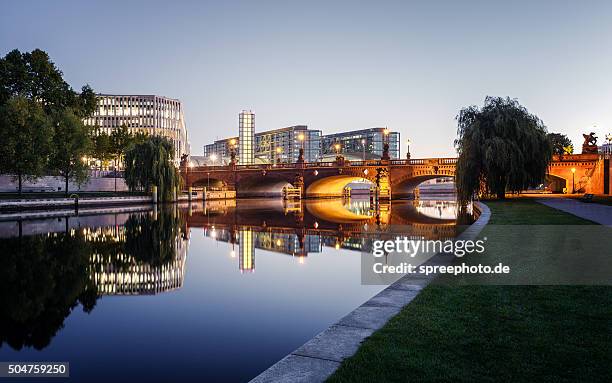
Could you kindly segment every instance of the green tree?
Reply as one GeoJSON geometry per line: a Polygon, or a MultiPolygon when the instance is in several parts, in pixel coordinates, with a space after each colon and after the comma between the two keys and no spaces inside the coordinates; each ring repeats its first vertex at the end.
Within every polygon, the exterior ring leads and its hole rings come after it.
{"type": "Polygon", "coordinates": [[[112,145],[111,138],[108,134],[99,131],[99,128],[94,128],[94,133],[92,139],[92,156],[101,161],[103,165],[113,159],[114,159],[114,155],[112,145]]]}
{"type": "Polygon", "coordinates": [[[173,200],[173,192],[178,189],[180,181],[179,172],[172,160],[174,151],[173,144],[167,139],[162,137],[152,136],[146,138],[143,142],[139,142],[130,146],[125,155],[125,179],[130,190],[134,190],[149,191],[154,185],[158,187],[158,197],[160,201],[169,200],[173,200]]]}
{"type": "Polygon", "coordinates": [[[64,178],[65,182],[65,192],[68,196],[68,184],[71,179],[75,180],[78,184],[82,184],[87,178],[88,172],[88,168],[82,158],[89,153],[91,146],[90,129],[83,124],[82,120],[69,109],[57,114],[52,141],[52,151],[49,160],[49,167],[52,172],[64,178]]]}
{"type": "Polygon", "coordinates": [[[454,141],[459,155],[456,170],[456,182],[459,200],[463,202],[469,201],[475,193],[495,194],[498,198],[503,199],[506,191],[517,192],[542,183],[552,154],[552,149],[545,126],[538,117],[530,113],[514,99],[497,97],[486,97],[483,108],[472,106],[462,109],[457,117],[458,123],[458,138],[454,141]]]}
{"type": "Polygon", "coordinates": [[[7,102],[0,106],[0,137],[2,137],[2,144],[0,144],[0,172],[14,175],[18,182],[18,189],[20,196],[22,192],[22,183],[24,179],[31,180],[39,177],[43,174],[50,148],[50,138],[53,132],[51,123],[45,114],[40,104],[28,100],[21,96],[10,97],[7,102]]]}
{"type": "Polygon", "coordinates": [[[565,134],[555,133],[549,133],[547,136],[551,144],[552,148],[553,154],[559,155],[568,154],[572,154],[573,150],[573,146],[572,142],[565,134]]]}

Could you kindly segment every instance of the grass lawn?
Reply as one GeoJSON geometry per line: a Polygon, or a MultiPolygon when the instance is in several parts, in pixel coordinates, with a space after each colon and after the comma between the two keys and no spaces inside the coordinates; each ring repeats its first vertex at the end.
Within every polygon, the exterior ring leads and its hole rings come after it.
{"type": "MultiPolygon", "coordinates": [[[[612,286],[460,286],[430,285],[384,327],[367,339],[357,353],[343,363],[329,381],[334,382],[383,382],[387,381],[434,382],[612,382],[612,286]]],[[[507,202],[487,201],[492,213],[490,225],[550,224],[579,225],[592,223],[526,199],[514,199],[507,202]]],[[[512,257],[513,244],[508,242],[501,254],[496,253],[496,258],[512,257]]],[[[496,235],[499,231],[487,233],[487,226],[482,235],[496,235]]]]}

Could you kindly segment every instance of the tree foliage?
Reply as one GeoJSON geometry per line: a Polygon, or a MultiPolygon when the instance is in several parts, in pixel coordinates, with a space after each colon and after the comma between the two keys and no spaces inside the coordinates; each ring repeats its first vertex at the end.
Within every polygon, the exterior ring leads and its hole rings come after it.
{"type": "Polygon", "coordinates": [[[141,142],[136,142],[127,149],[125,156],[125,178],[127,186],[133,191],[147,191],[151,190],[152,186],[157,186],[159,200],[172,200],[174,191],[178,190],[180,179],[178,170],[173,162],[173,155],[174,151],[173,144],[166,138],[154,136],[144,138],[141,142]]]}
{"type": "Polygon", "coordinates": [[[40,104],[31,101],[21,96],[11,97],[6,103],[0,105],[0,136],[2,140],[0,147],[0,173],[6,173],[13,174],[18,181],[18,192],[22,193],[22,181],[36,178],[42,175],[45,169],[47,156],[50,151],[50,139],[53,131],[51,123],[45,114],[40,104]]]}
{"type": "Polygon", "coordinates": [[[547,136],[551,144],[553,154],[559,155],[568,154],[573,154],[573,146],[572,142],[565,134],[555,133],[549,133],[547,136]]]}
{"type": "Polygon", "coordinates": [[[79,184],[83,183],[87,178],[88,172],[88,166],[83,160],[84,156],[89,153],[92,145],[89,130],[83,123],[81,119],[71,110],[67,109],[59,113],[56,119],[56,123],[52,140],[52,145],[53,149],[49,158],[49,168],[56,174],[64,178],[65,182],[65,192],[68,193],[68,183],[71,178],[79,184]]]}
{"type": "Polygon", "coordinates": [[[83,137],[89,134],[89,130],[81,121],[94,113],[97,103],[95,93],[88,85],[83,86],[80,93],[75,92],[63,78],[63,74],[50,59],[47,53],[36,48],[31,52],[12,51],[0,60],[0,103],[1,119],[0,136],[5,143],[18,138],[24,145],[10,145],[1,159],[0,171],[19,176],[24,175],[32,179],[42,175],[41,163],[48,160],[48,170],[65,175],[67,184],[69,178],[76,177],[77,182],[81,182],[88,175],[83,170],[81,165],[73,161],[73,157],[80,157],[90,148],[89,140],[83,137]],[[26,169],[22,171],[24,161],[10,161],[11,158],[28,158],[26,169]],[[42,135],[51,138],[52,148],[47,148],[46,141],[42,139],[42,135]],[[21,124],[29,118],[29,128],[24,128],[21,124]],[[12,150],[10,158],[5,154],[12,150]],[[18,135],[13,135],[17,130],[21,130],[18,135]],[[32,145],[39,144],[33,150],[32,145]],[[66,150],[74,151],[67,154],[66,150]],[[50,132],[48,126],[53,127],[50,132]]]}
{"type": "Polygon", "coordinates": [[[458,138],[454,141],[459,155],[456,170],[456,182],[459,200],[463,202],[469,201],[475,193],[494,194],[503,199],[506,191],[517,192],[542,183],[552,154],[552,149],[545,126],[538,117],[530,113],[515,99],[496,97],[486,97],[483,108],[472,106],[462,109],[457,117],[458,123],[458,138]]]}

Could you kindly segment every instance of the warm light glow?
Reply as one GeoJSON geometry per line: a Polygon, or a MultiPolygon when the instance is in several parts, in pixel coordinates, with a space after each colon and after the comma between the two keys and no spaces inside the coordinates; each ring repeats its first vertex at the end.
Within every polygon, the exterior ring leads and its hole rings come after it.
{"type": "Polygon", "coordinates": [[[276,246],[280,247],[282,245],[282,241],[279,239],[277,239],[276,242],[276,246]]]}
{"type": "Polygon", "coordinates": [[[217,157],[217,155],[213,153],[213,154],[210,155],[211,162],[212,160],[213,162],[216,161],[217,157]]]}
{"type": "Polygon", "coordinates": [[[366,176],[368,173],[368,169],[364,169],[363,172],[366,176]]]}
{"type": "Polygon", "coordinates": [[[383,135],[388,135],[389,133],[389,129],[387,128],[385,128],[383,132],[385,134],[383,135]]]}
{"type": "Polygon", "coordinates": [[[576,168],[571,168],[571,172],[574,173],[576,172],[576,168]]]}
{"type": "Polygon", "coordinates": [[[335,144],[334,146],[337,152],[340,148],[340,144],[335,144]]]}
{"type": "Polygon", "coordinates": [[[277,147],[276,149],[276,153],[280,153],[279,154],[282,152],[282,148],[281,147],[277,147]]]}
{"type": "Polygon", "coordinates": [[[314,170],[313,174],[316,176],[318,175],[318,170],[314,170]]]}
{"type": "Polygon", "coordinates": [[[340,249],[340,243],[337,242],[335,245],[335,249],[338,250],[340,249]]]}
{"type": "Polygon", "coordinates": [[[236,144],[236,140],[235,139],[231,139],[230,141],[230,145],[233,146],[237,145],[236,144]]]}
{"type": "Polygon", "coordinates": [[[361,144],[364,145],[365,145],[366,141],[365,139],[361,139],[361,144]]]}
{"type": "Polygon", "coordinates": [[[305,262],[305,258],[304,256],[300,256],[298,260],[299,262],[299,264],[304,264],[305,262]]]}
{"type": "Polygon", "coordinates": [[[298,136],[298,140],[303,141],[305,138],[304,134],[302,133],[301,132],[298,136]]]}

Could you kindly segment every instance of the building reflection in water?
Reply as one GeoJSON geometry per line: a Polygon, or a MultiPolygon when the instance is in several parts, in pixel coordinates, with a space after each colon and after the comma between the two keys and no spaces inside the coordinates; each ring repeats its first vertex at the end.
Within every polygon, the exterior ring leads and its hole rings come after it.
{"type": "Polygon", "coordinates": [[[297,201],[243,200],[227,202],[223,201],[211,201],[207,203],[193,203],[189,205],[187,221],[187,232],[192,228],[202,228],[204,235],[219,241],[233,244],[230,255],[235,256],[235,246],[238,246],[238,267],[241,272],[254,272],[256,250],[264,250],[296,257],[301,264],[310,253],[322,253],[323,246],[356,251],[368,251],[372,239],[405,235],[412,239],[446,239],[456,236],[456,222],[457,210],[455,201],[399,201],[388,204],[374,205],[367,199],[326,199],[297,201]]]}

